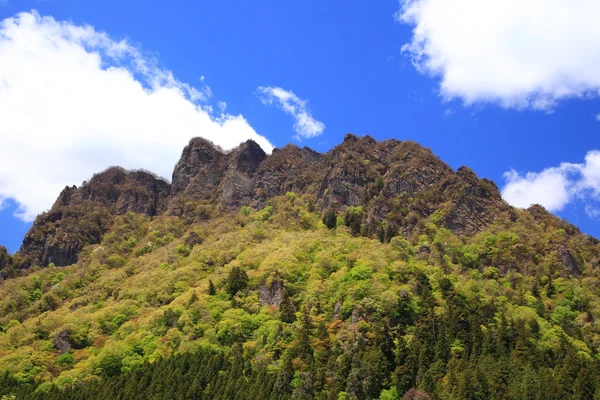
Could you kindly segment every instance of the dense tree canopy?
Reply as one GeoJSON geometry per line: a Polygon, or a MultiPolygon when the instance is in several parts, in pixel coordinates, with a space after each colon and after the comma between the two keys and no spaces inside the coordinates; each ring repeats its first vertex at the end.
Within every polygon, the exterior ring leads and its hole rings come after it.
{"type": "Polygon", "coordinates": [[[537,219],[526,211],[518,211],[472,237],[457,237],[439,225],[439,212],[415,224],[415,229],[400,236],[383,226],[381,232],[370,232],[360,206],[338,213],[327,209],[321,216],[307,197],[290,195],[273,200],[261,210],[244,209],[237,213],[203,205],[211,217],[191,225],[182,218],[170,216],[147,217],[130,213],[120,216],[99,245],[85,247],[76,266],[44,268],[0,283],[0,395],[20,399],[523,399],[600,399],[600,325],[600,284],[597,241],[581,235],[569,235],[557,219],[537,219]],[[567,252],[577,267],[576,271],[565,262],[567,252]]]}

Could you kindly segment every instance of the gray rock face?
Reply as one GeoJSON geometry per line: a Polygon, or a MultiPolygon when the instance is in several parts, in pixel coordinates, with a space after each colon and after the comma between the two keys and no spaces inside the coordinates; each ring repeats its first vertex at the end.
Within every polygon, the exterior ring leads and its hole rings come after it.
{"type": "Polygon", "coordinates": [[[157,215],[166,211],[170,194],[170,184],[162,179],[158,179],[152,175],[142,171],[133,171],[128,174],[124,185],[121,185],[121,190],[115,206],[118,214],[124,214],[128,212],[133,212],[150,216],[157,215]]]}
{"type": "Polygon", "coordinates": [[[132,212],[153,216],[165,211],[170,194],[170,184],[145,171],[129,171],[116,167],[112,167],[102,173],[95,175],[89,182],[85,182],[81,187],[66,187],[60,195],[51,210],[38,216],[26,236],[18,253],[24,258],[21,267],[36,265],[45,266],[52,263],[59,267],[76,263],[78,254],[85,245],[99,243],[103,234],[111,225],[116,215],[132,212]]]}
{"type": "Polygon", "coordinates": [[[314,178],[322,175],[325,168],[324,156],[306,147],[302,149],[294,145],[288,145],[280,149],[275,149],[271,155],[264,160],[257,172],[257,176],[255,194],[258,207],[260,206],[268,199],[288,192],[305,193],[311,191],[311,186],[315,186],[317,179],[314,178]]]}
{"type": "Polygon", "coordinates": [[[274,305],[278,307],[281,305],[283,299],[284,289],[284,285],[282,280],[276,279],[268,285],[265,281],[260,285],[259,290],[259,299],[261,306],[268,305],[274,305]]]}
{"type": "Polygon", "coordinates": [[[194,138],[184,150],[181,158],[175,168],[173,175],[173,196],[169,205],[169,210],[176,215],[182,215],[182,204],[186,201],[208,200],[215,201],[222,201],[231,206],[238,206],[249,203],[254,195],[256,172],[266,155],[259,145],[250,140],[242,144],[231,152],[227,153],[203,138],[194,138]]]}
{"type": "Polygon", "coordinates": [[[462,167],[457,170],[455,178],[452,182],[447,185],[446,189],[442,195],[444,199],[451,199],[451,205],[450,212],[447,213],[442,220],[442,224],[453,232],[461,234],[468,234],[476,232],[491,223],[500,213],[509,211],[509,207],[503,201],[496,185],[492,182],[486,179],[479,179],[472,170],[466,167],[462,167]]]}
{"type": "Polygon", "coordinates": [[[119,167],[111,167],[103,172],[93,176],[89,182],[85,182],[81,187],[66,187],[61,193],[51,210],[91,202],[107,206],[115,206],[118,214],[123,214],[129,211],[149,215],[155,215],[165,211],[170,192],[170,184],[149,172],[143,171],[128,171],[119,167]]]}
{"type": "Polygon", "coordinates": [[[559,250],[561,256],[563,260],[563,266],[568,270],[575,275],[580,276],[581,272],[579,268],[575,259],[568,248],[566,246],[562,246],[559,250]]]}
{"type": "MultiPolygon", "coordinates": [[[[110,168],[79,187],[65,187],[50,211],[39,216],[26,236],[19,253],[25,261],[22,266],[54,264],[60,266],[76,263],[78,254],[85,245],[98,243],[117,215],[132,212],[153,216],[166,212],[181,216],[196,212],[195,205],[202,202],[220,203],[232,209],[245,205],[261,208],[272,198],[290,192],[312,197],[316,209],[336,208],[340,213],[350,206],[363,206],[363,213],[353,231],[388,239],[395,234],[410,234],[417,224],[437,210],[441,212],[441,224],[457,234],[471,234],[490,224],[496,216],[511,209],[502,201],[497,188],[492,182],[479,178],[470,170],[464,167],[455,172],[428,149],[410,141],[389,140],[378,142],[369,136],[359,137],[347,133],[341,144],[325,154],[291,145],[276,149],[268,157],[257,143],[249,140],[227,153],[204,138],[193,138],[185,148],[173,172],[172,185],[144,171],[127,171],[117,167],[110,168]]],[[[191,221],[206,216],[193,214],[191,221]]]]}
{"type": "Polygon", "coordinates": [[[71,333],[67,330],[63,330],[58,333],[55,336],[53,340],[53,344],[58,351],[59,354],[63,354],[69,351],[72,347],[71,343],[69,341],[69,333],[71,333]]]}
{"type": "Polygon", "coordinates": [[[225,172],[226,164],[226,156],[223,151],[207,140],[202,138],[194,138],[190,142],[184,149],[180,160],[174,169],[172,183],[172,192],[173,196],[179,196],[183,195],[193,199],[207,198],[211,197],[219,185],[225,172]]]}
{"type": "Polygon", "coordinates": [[[220,185],[221,197],[224,202],[233,207],[238,207],[245,204],[249,204],[253,200],[256,183],[256,175],[261,163],[265,160],[266,155],[259,145],[253,141],[249,140],[228,154],[227,167],[222,184],[220,185]]]}

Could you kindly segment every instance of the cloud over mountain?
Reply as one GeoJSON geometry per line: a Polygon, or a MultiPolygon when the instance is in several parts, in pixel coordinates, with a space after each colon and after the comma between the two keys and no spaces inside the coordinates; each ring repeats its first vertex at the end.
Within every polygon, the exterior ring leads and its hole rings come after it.
{"type": "Polygon", "coordinates": [[[506,184],[502,190],[503,198],[512,205],[523,208],[535,204],[541,204],[550,211],[561,211],[568,203],[578,200],[585,202],[585,210],[588,215],[593,218],[600,216],[597,205],[600,200],[600,151],[594,150],[588,152],[583,163],[569,163],[565,162],[556,167],[550,167],[538,172],[529,172],[522,174],[512,170],[504,174],[506,184]]]}
{"type": "Polygon", "coordinates": [[[260,86],[257,90],[263,104],[270,105],[274,102],[285,112],[291,115],[295,120],[294,129],[296,133],[295,138],[298,140],[312,138],[320,135],[325,129],[325,124],[315,119],[308,110],[307,101],[301,99],[291,91],[285,90],[279,87],[264,87],[260,86]]]}
{"type": "Polygon", "coordinates": [[[93,174],[111,165],[118,165],[128,168],[145,168],[168,178],[182,150],[191,137],[202,136],[228,150],[246,139],[254,139],[267,152],[273,148],[266,138],[257,134],[242,115],[214,114],[207,101],[212,96],[208,86],[197,88],[176,79],[171,72],[158,66],[157,60],[126,41],[117,41],[90,26],[79,26],[30,12],[19,14],[0,23],[0,59],[11,61],[0,63],[0,133],[2,140],[0,151],[0,202],[12,197],[19,205],[18,217],[30,221],[40,212],[48,208],[65,185],[79,184],[93,174]]]}

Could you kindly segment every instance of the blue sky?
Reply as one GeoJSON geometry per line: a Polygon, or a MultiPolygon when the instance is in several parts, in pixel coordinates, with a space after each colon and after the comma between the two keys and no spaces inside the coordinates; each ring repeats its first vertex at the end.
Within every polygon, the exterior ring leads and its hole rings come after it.
{"type": "MultiPolygon", "coordinates": [[[[144,1],[44,1],[10,0],[0,8],[0,20],[34,10],[40,15],[26,29],[53,26],[44,16],[71,26],[93,25],[95,38],[103,31],[111,42],[97,51],[108,54],[120,40],[127,40],[128,57],[111,66],[131,71],[133,77],[146,84],[165,70],[172,72],[172,80],[161,80],[161,88],[175,87],[215,121],[198,126],[216,137],[262,137],[277,148],[291,141],[324,152],[341,142],[345,133],[368,134],[379,140],[390,138],[416,141],[430,148],[454,169],[467,164],[481,177],[493,179],[502,189],[508,182],[504,174],[514,169],[507,199],[520,206],[522,201],[545,201],[556,214],[580,226],[583,231],[600,238],[597,216],[598,190],[595,157],[584,158],[588,152],[598,149],[600,101],[597,97],[600,80],[586,69],[597,69],[596,60],[582,54],[599,48],[595,28],[566,36],[571,41],[556,45],[555,54],[536,50],[544,40],[545,28],[541,26],[539,38],[508,38],[496,47],[509,50],[503,55],[483,39],[498,36],[491,32],[472,33],[472,48],[458,49],[463,25],[491,17],[474,6],[462,22],[453,24],[438,0],[422,0],[421,14],[404,8],[404,22],[399,21],[399,1],[203,1],[148,2],[144,1]],[[151,60],[152,75],[132,67],[131,60],[151,60]],[[294,118],[303,113],[312,122],[299,132],[294,118]],[[415,48],[401,48],[411,42],[429,57],[417,60],[415,48]],[[282,103],[273,88],[296,95],[282,103]],[[575,60],[573,70],[560,61],[567,56],[575,60]],[[580,45],[581,53],[560,54],[580,45]],[[523,52],[510,47],[528,46],[535,50],[523,52]],[[292,106],[292,114],[283,111],[285,105],[292,106]],[[418,38],[412,29],[422,27],[418,38]]],[[[117,162],[156,170],[165,176],[174,164],[173,158],[191,134],[176,123],[152,134],[156,143],[174,141],[173,149],[163,161],[144,135],[144,122],[125,122],[134,139],[124,139],[123,151],[90,135],[81,140],[62,136],[61,121],[47,125],[28,122],[51,118],[31,118],[46,102],[35,109],[19,109],[9,130],[0,128],[13,149],[31,146],[15,155],[2,153],[5,173],[0,172],[0,197],[16,199],[4,201],[0,216],[0,242],[12,251],[17,250],[33,214],[48,207],[64,185],[78,184],[92,173],[117,162]],[[26,143],[18,142],[28,127],[40,132],[26,143]],[[31,193],[36,186],[45,184],[43,198],[31,193]],[[34,164],[30,171],[20,176],[20,168],[26,164],[34,164]],[[57,142],[77,143],[77,147],[59,146],[57,142]],[[43,145],[30,145],[37,137],[43,145]]],[[[101,95],[111,102],[110,93],[91,85],[84,93],[76,92],[76,102],[86,109],[73,111],[72,132],[93,131],[112,115],[102,113],[101,95]],[[101,121],[87,128],[86,121],[101,121]],[[76,120],[84,113],[85,121],[76,120]]],[[[174,118],[187,122],[179,98],[160,109],[173,109],[174,118]]],[[[61,89],[57,107],[71,108],[70,92],[61,89]]],[[[30,75],[9,71],[15,82],[36,82],[30,75]]],[[[25,65],[32,65],[32,57],[7,51],[25,65]]],[[[500,7],[510,7],[515,2],[488,0],[500,7]]],[[[97,43],[88,41],[81,48],[92,52],[97,43]]],[[[495,29],[492,24],[473,24],[481,29],[495,29]]],[[[52,67],[40,68],[40,74],[52,74],[52,67]]],[[[462,0],[458,3],[467,8],[475,2],[462,0]]],[[[135,115],[154,112],[137,109],[131,112],[135,115]]],[[[53,81],[53,75],[45,75],[44,82],[53,81]]],[[[49,85],[49,99],[56,96],[49,85]]],[[[37,47],[24,44],[33,53],[37,47]]],[[[575,9],[574,16],[586,15],[575,9]]],[[[33,66],[28,74],[38,74],[33,66]]],[[[550,24],[546,31],[557,31],[550,24]]],[[[130,118],[120,112],[118,118],[130,118]]],[[[25,30],[23,21],[16,24],[25,30]]]]}

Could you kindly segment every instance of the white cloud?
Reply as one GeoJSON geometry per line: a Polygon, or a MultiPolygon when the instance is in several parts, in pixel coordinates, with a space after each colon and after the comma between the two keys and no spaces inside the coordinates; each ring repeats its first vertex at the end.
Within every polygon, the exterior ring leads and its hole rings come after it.
{"type": "Polygon", "coordinates": [[[551,110],[558,100],[575,97],[598,96],[600,88],[600,27],[597,20],[600,10],[600,2],[595,0],[400,0],[400,10],[395,17],[413,27],[411,42],[404,45],[402,51],[410,55],[416,68],[420,71],[441,78],[440,93],[447,99],[460,98],[467,104],[479,102],[493,102],[505,107],[551,110]]]}
{"type": "Polygon", "coordinates": [[[253,139],[267,151],[272,151],[272,146],[265,137],[258,135],[241,115],[210,115],[210,105],[201,106],[198,102],[207,100],[211,95],[209,87],[197,89],[176,79],[170,71],[157,67],[157,61],[125,41],[117,41],[89,26],[77,26],[32,12],[19,14],[0,23],[0,161],[0,202],[11,197],[19,204],[18,217],[30,221],[39,213],[49,208],[65,185],[77,184],[111,165],[119,165],[129,169],[145,168],[168,178],[184,147],[192,137],[203,136],[228,150],[246,139],[253,139]]]}
{"type": "Polygon", "coordinates": [[[591,218],[594,219],[598,219],[600,216],[600,208],[588,205],[586,205],[584,209],[585,209],[586,214],[591,218]]]}
{"type": "Polygon", "coordinates": [[[294,127],[296,133],[295,138],[298,140],[312,138],[318,136],[324,131],[325,127],[324,123],[314,119],[307,107],[307,101],[299,98],[291,91],[287,91],[279,87],[261,87],[257,89],[263,103],[269,105],[276,101],[281,109],[294,117],[296,121],[294,127]]]}
{"type": "Polygon", "coordinates": [[[517,207],[524,208],[528,207],[533,204],[540,204],[550,211],[558,211],[563,209],[566,204],[570,201],[569,187],[569,182],[563,173],[559,168],[549,168],[539,173],[529,172],[522,176],[513,170],[504,174],[507,183],[502,192],[503,198],[512,205],[517,207]]]}
{"type": "Polygon", "coordinates": [[[540,172],[528,172],[522,175],[513,170],[506,172],[504,176],[506,183],[502,190],[502,196],[510,204],[517,207],[526,208],[533,204],[540,204],[550,211],[554,212],[562,210],[568,204],[575,200],[580,200],[586,203],[585,210],[590,217],[596,217],[600,215],[599,208],[590,203],[600,202],[600,151],[595,150],[588,152],[583,163],[562,163],[557,167],[547,168],[540,172]]]}

